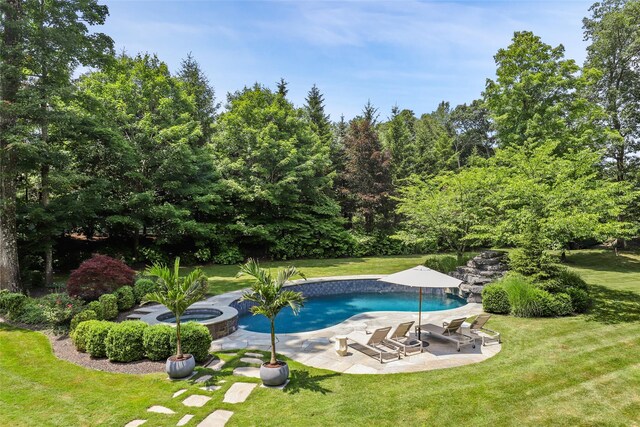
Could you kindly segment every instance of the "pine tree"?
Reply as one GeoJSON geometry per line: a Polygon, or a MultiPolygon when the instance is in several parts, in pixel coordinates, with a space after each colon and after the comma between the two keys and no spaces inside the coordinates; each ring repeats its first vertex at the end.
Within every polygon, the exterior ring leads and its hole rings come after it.
{"type": "Polygon", "coordinates": [[[314,84],[310,90],[305,100],[304,110],[313,130],[323,143],[329,146],[332,138],[330,116],[325,113],[324,98],[317,86],[314,84]]]}
{"type": "Polygon", "coordinates": [[[181,63],[181,67],[178,73],[178,78],[184,83],[187,93],[194,98],[194,102],[196,107],[196,117],[200,124],[202,133],[201,146],[209,142],[213,131],[212,128],[219,105],[216,101],[215,92],[208,79],[190,52],[185,59],[181,63]]]}
{"type": "Polygon", "coordinates": [[[283,78],[281,78],[277,83],[277,94],[281,96],[282,98],[286,98],[288,94],[288,82],[283,78]]]}

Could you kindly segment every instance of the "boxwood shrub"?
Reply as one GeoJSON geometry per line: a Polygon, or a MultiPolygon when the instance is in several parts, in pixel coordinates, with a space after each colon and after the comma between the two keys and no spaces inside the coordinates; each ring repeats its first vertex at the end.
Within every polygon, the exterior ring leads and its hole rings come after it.
{"type": "Polygon", "coordinates": [[[137,303],[140,303],[145,295],[154,291],[156,287],[156,285],[154,281],[150,279],[144,278],[136,280],[133,290],[135,297],[137,303]]]}
{"type": "Polygon", "coordinates": [[[91,310],[95,312],[98,320],[102,320],[104,319],[103,314],[103,308],[102,304],[98,301],[92,301],[87,304],[87,310],[91,310]]]}
{"type": "Polygon", "coordinates": [[[510,313],[511,307],[508,294],[504,288],[498,284],[494,284],[483,287],[482,296],[483,310],[488,313],[505,314],[510,313]]]}
{"type": "Polygon", "coordinates": [[[172,341],[176,332],[175,328],[169,325],[157,324],[159,325],[152,325],[144,330],[143,339],[143,344],[146,357],[152,360],[164,360],[173,354],[172,349],[172,341]]]}
{"type": "Polygon", "coordinates": [[[70,335],[76,349],[81,352],[86,352],[87,350],[86,346],[87,340],[87,336],[90,330],[94,327],[96,323],[101,322],[98,320],[88,320],[79,322],[73,331],[70,335]]]}
{"type": "MultiPolygon", "coordinates": [[[[88,321],[92,322],[88,330],[85,335],[86,351],[93,357],[98,358],[106,356],[105,340],[109,331],[115,324],[114,322],[102,321],[88,321]]],[[[82,323],[77,327],[81,327],[82,323]]]]}
{"type": "Polygon", "coordinates": [[[0,314],[6,314],[12,317],[18,316],[25,305],[27,301],[27,296],[21,293],[17,293],[11,292],[7,290],[0,290],[0,314]]]}
{"type": "MultiPolygon", "coordinates": [[[[206,361],[209,357],[209,350],[211,345],[212,337],[207,327],[201,324],[194,322],[188,322],[181,325],[181,340],[183,353],[192,354],[198,362],[206,361]]],[[[175,333],[172,337],[171,346],[172,353],[176,354],[176,337],[175,333]]]]}
{"type": "Polygon", "coordinates": [[[116,291],[115,294],[117,298],[117,305],[119,311],[125,311],[130,309],[136,304],[135,298],[132,287],[128,286],[123,286],[116,291]]]}
{"type": "Polygon", "coordinates": [[[112,294],[106,294],[99,297],[99,301],[101,305],[102,313],[102,318],[106,320],[112,320],[118,317],[118,303],[116,295],[112,294]]]}
{"type": "Polygon", "coordinates": [[[105,352],[109,360],[117,362],[128,362],[141,360],[144,356],[143,336],[145,329],[149,327],[147,323],[136,320],[134,321],[126,321],[113,325],[109,330],[105,340],[105,352]]]}
{"type": "Polygon", "coordinates": [[[538,308],[540,316],[547,317],[565,316],[571,314],[573,310],[571,303],[571,298],[565,293],[552,294],[546,291],[537,288],[537,293],[535,302],[538,308]]]}
{"type": "Polygon", "coordinates": [[[79,323],[90,320],[97,320],[97,315],[95,311],[91,310],[84,310],[77,314],[73,317],[70,323],[70,331],[73,332],[77,327],[79,323]]]}

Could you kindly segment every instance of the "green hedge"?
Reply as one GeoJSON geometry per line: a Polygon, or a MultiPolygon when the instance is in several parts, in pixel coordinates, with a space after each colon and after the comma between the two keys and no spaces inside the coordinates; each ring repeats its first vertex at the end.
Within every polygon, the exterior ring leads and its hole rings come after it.
{"type": "Polygon", "coordinates": [[[73,332],[77,327],[79,323],[90,320],[97,320],[98,318],[96,312],[92,310],[84,310],[73,317],[70,323],[70,331],[73,332]]]}
{"type": "Polygon", "coordinates": [[[83,352],[87,351],[86,345],[87,341],[87,337],[90,330],[92,330],[97,323],[101,321],[97,320],[87,320],[85,321],[79,322],[71,334],[71,338],[77,351],[83,352]]]}
{"type": "Polygon", "coordinates": [[[171,326],[162,324],[158,324],[149,327],[144,330],[143,341],[145,356],[151,360],[164,360],[173,354],[172,349],[172,342],[176,333],[175,328],[171,326]]]}
{"type": "Polygon", "coordinates": [[[152,292],[156,289],[156,285],[154,281],[150,279],[145,278],[141,278],[135,282],[133,290],[135,298],[137,303],[140,303],[145,295],[152,292]]]}
{"type": "Polygon", "coordinates": [[[125,311],[130,309],[134,306],[136,302],[133,290],[133,288],[129,286],[124,286],[116,290],[115,294],[117,298],[117,305],[119,311],[125,311]]]}
{"type": "MultiPolygon", "coordinates": [[[[106,351],[105,340],[110,330],[115,324],[114,322],[102,321],[90,321],[88,322],[95,322],[91,324],[85,335],[86,347],[87,352],[93,357],[97,358],[106,356],[106,351]]],[[[84,322],[77,326],[80,327],[84,322]]]]}
{"type": "Polygon", "coordinates": [[[508,295],[506,291],[502,286],[495,284],[483,287],[482,296],[483,310],[488,313],[503,314],[510,314],[511,308],[508,295]]]}
{"type": "MultiPolygon", "coordinates": [[[[198,362],[206,361],[209,357],[209,351],[212,339],[211,335],[207,327],[201,324],[194,322],[189,322],[181,325],[181,341],[183,354],[184,353],[192,354],[198,362]]],[[[172,353],[176,354],[176,335],[174,334],[171,341],[172,347],[172,353]]]]}
{"type": "Polygon", "coordinates": [[[22,310],[27,302],[27,296],[21,293],[10,292],[7,290],[0,290],[0,314],[5,314],[11,317],[19,316],[22,310]]]}
{"type": "Polygon", "coordinates": [[[118,309],[118,301],[116,295],[112,294],[105,294],[99,297],[99,301],[101,305],[102,315],[101,317],[105,320],[112,320],[117,318],[119,312],[118,309]]]}
{"type": "Polygon", "coordinates": [[[144,355],[143,336],[145,329],[149,327],[147,323],[140,321],[124,321],[124,322],[113,325],[109,330],[104,342],[106,355],[111,361],[122,362],[129,362],[142,359],[144,355]]]}

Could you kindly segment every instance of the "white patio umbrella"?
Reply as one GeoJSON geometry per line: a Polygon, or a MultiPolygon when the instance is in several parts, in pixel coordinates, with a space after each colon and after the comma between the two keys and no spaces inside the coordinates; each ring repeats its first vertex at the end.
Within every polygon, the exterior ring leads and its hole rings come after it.
{"type": "Polygon", "coordinates": [[[378,280],[381,281],[406,286],[419,288],[419,309],[418,332],[418,339],[421,339],[421,331],[420,327],[421,323],[422,299],[422,288],[457,288],[463,281],[424,266],[420,265],[397,273],[395,273],[384,277],[378,280]]]}

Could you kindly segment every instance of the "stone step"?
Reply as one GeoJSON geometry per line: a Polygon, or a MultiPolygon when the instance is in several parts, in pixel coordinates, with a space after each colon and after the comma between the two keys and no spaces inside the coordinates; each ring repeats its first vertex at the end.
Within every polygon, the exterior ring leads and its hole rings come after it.
{"type": "Polygon", "coordinates": [[[238,367],[233,370],[233,375],[254,378],[260,378],[260,368],[256,367],[238,367]]]}
{"type": "Polygon", "coordinates": [[[169,415],[174,414],[176,413],[172,410],[163,406],[155,405],[147,409],[148,412],[164,414],[169,415]]]}
{"type": "Polygon", "coordinates": [[[206,403],[212,399],[210,396],[202,395],[192,395],[188,397],[182,402],[184,406],[193,407],[201,407],[205,405],[206,403]]]}
{"type": "Polygon", "coordinates": [[[146,423],[147,421],[148,420],[137,419],[135,420],[133,420],[125,425],[125,427],[137,427],[142,425],[146,423]]]}
{"type": "Polygon", "coordinates": [[[228,389],[224,396],[223,402],[236,404],[237,403],[242,403],[246,400],[253,390],[257,385],[256,383],[252,383],[236,382],[228,389]]]}
{"type": "Polygon", "coordinates": [[[485,258],[501,258],[505,256],[507,252],[492,250],[488,250],[481,252],[478,256],[478,257],[485,258]]]}
{"type": "Polygon", "coordinates": [[[176,425],[178,427],[186,425],[194,416],[195,415],[188,414],[186,415],[185,415],[180,419],[176,425]]]}
{"type": "Polygon", "coordinates": [[[473,260],[475,264],[479,266],[496,265],[501,263],[502,262],[502,258],[487,258],[475,257],[473,260]]]}
{"type": "Polygon", "coordinates": [[[132,313],[127,316],[127,320],[138,320],[142,318],[145,314],[143,313],[132,313]]]}
{"type": "Polygon", "coordinates": [[[233,414],[232,411],[223,410],[219,409],[208,415],[203,421],[198,424],[198,427],[224,427],[233,414]]]}

